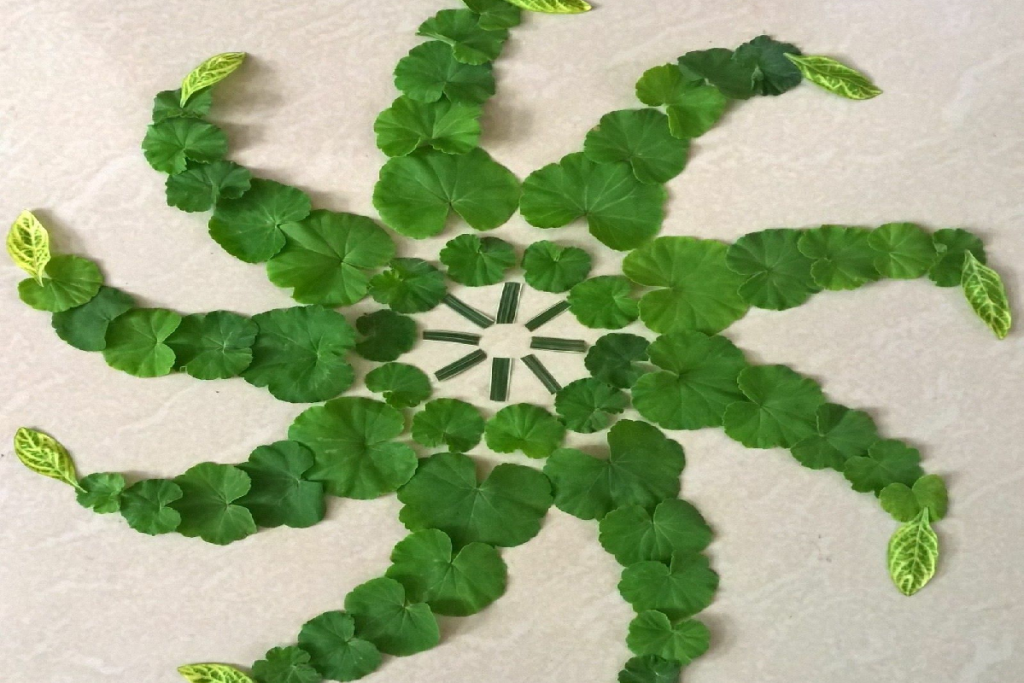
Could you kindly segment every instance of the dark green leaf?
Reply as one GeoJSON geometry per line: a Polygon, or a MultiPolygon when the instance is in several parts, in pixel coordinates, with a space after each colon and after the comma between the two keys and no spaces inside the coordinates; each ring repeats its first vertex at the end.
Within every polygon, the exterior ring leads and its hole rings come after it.
{"type": "Polygon", "coordinates": [[[919,478],[912,487],[900,482],[889,484],[880,492],[880,504],[897,521],[909,523],[919,516],[922,510],[928,509],[929,519],[937,521],[945,517],[948,509],[948,494],[944,481],[938,475],[926,475],[919,478]]]}
{"type": "Polygon", "coordinates": [[[174,175],[185,171],[189,160],[201,163],[208,163],[222,159],[227,151],[227,139],[223,131],[211,124],[192,118],[175,117],[167,119],[149,126],[142,144],[142,148],[146,159],[155,170],[174,175]]]}
{"type": "Polygon", "coordinates": [[[795,64],[786,57],[787,54],[801,56],[800,50],[791,44],[776,41],[766,35],[762,35],[740,46],[735,50],[734,61],[754,64],[754,90],[759,95],[780,95],[798,86],[802,80],[802,74],[795,64]]]}
{"type": "Polygon", "coordinates": [[[273,648],[266,653],[263,659],[254,663],[252,667],[253,677],[257,683],[321,683],[322,677],[311,664],[309,653],[299,647],[290,646],[273,648]]]}
{"type": "Polygon", "coordinates": [[[251,479],[251,487],[247,494],[236,502],[248,509],[257,525],[270,528],[284,525],[295,528],[306,528],[322,520],[325,514],[324,489],[321,483],[307,480],[305,475],[314,465],[314,455],[306,446],[294,441],[279,441],[272,444],[258,447],[251,453],[248,460],[237,466],[251,479]]]}
{"type": "Polygon", "coordinates": [[[310,655],[312,664],[321,675],[329,679],[341,681],[349,681],[361,678],[377,669],[381,662],[381,656],[376,646],[367,640],[355,637],[355,621],[352,616],[340,611],[328,611],[314,618],[304,624],[298,636],[299,646],[310,655]]]}
{"type": "Polygon", "coordinates": [[[739,373],[738,380],[739,387],[748,400],[734,403],[727,408],[722,422],[727,435],[751,448],[791,447],[816,432],[816,417],[818,409],[826,400],[818,384],[783,365],[750,366],[739,373]]]}
{"type": "Polygon", "coordinates": [[[531,404],[521,403],[504,407],[488,420],[485,433],[487,446],[498,453],[509,453],[520,451],[532,458],[544,458],[557,448],[565,436],[565,427],[545,409],[531,404]]]}
{"type": "Polygon", "coordinates": [[[681,670],[681,664],[652,655],[640,657],[634,657],[627,661],[624,668],[618,675],[618,683],[678,683],[681,670]]]}
{"type": "Polygon", "coordinates": [[[87,259],[71,255],[58,255],[52,257],[45,266],[41,283],[32,278],[23,279],[18,286],[19,298],[34,309],[55,313],[60,313],[87,303],[95,297],[103,284],[103,276],[95,263],[87,259]]]}
{"type": "Polygon", "coordinates": [[[451,46],[456,60],[465,64],[478,65],[493,61],[499,56],[509,35],[506,29],[485,29],[481,24],[480,16],[469,9],[449,10],[440,11],[433,17],[424,22],[418,29],[418,35],[434,38],[451,46]]]}
{"type": "Polygon", "coordinates": [[[356,629],[360,635],[376,645],[381,652],[397,656],[407,656],[430,649],[439,643],[440,637],[437,622],[428,604],[408,602],[403,584],[390,578],[382,577],[364,583],[352,590],[345,599],[345,609],[354,618],[356,629]]]}
{"type": "Polygon", "coordinates": [[[377,302],[387,305],[394,311],[400,313],[415,313],[428,311],[437,306],[445,296],[447,288],[442,272],[426,261],[415,258],[396,258],[391,261],[388,270],[377,275],[370,281],[370,293],[377,302]]]}
{"type": "Polygon", "coordinates": [[[482,286],[495,284],[503,280],[507,271],[516,266],[516,253],[511,244],[497,238],[465,234],[450,240],[440,252],[440,261],[446,266],[448,276],[456,282],[469,286],[482,286]]]}
{"type": "Polygon", "coordinates": [[[602,329],[621,329],[639,318],[639,303],[632,295],[632,285],[624,276],[598,276],[582,282],[574,286],[568,295],[569,309],[581,324],[587,327],[602,329]]]}
{"type": "Polygon", "coordinates": [[[924,473],[920,466],[920,456],[919,451],[897,440],[888,439],[875,442],[868,451],[867,455],[849,458],[844,466],[844,475],[851,483],[854,491],[880,493],[884,488],[894,483],[901,483],[911,487],[924,473]]]}
{"type": "Polygon", "coordinates": [[[110,322],[133,307],[135,302],[131,296],[117,289],[102,286],[94,297],[84,304],[53,315],[51,324],[58,336],[72,346],[84,351],[102,351],[106,346],[106,333],[110,322]]]}
{"type": "Polygon", "coordinates": [[[928,271],[929,278],[937,285],[943,287],[952,287],[960,285],[968,251],[982,264],[986,263],[986,256],[983,243],[978,237],[966,230],[949,228],[936,231],[932,236],[933,242],[938,258],[928,271]]]}
{"type": "Polygon", "coordinates": [[[469,103],[451,102],[445,98],[434,102],[423,102],[407,97],[397,98],[390,108],[382,112],[375,121],[374,128],[378,147],[388,156],[404,156],[423,146],[428,146],[447,154],[464,154],[477,146],[481,131],[480,124],[481,109],[479,105],[469,103]]]}
{"type": "Polygon", "coordinates": [[[465,4],[473,11],[479,15],[480,26],[486,30],[497,30],[513,28],[521,23],[521,9],[511,5],[503,0],[464,0],[465,4]]]}
{"type": "Polygon", "coordinates": [[[628,163],[639,181],[650,184],[665,183],[681,173],[686,164],[690,144],[670,133],[669,118],[655,109],[613,111],[601,118],[599,125],[590,131],[586,137],[584,152],[589,159],[600,164],[619,162],[628,163]]]}
{"type": "Polygon", "coordinates": [[[208,89],[200,91],[188,99],[184,105],[181,104],[181,92],[180,89],[162,91],[155,96],[152,111],[152,121],[155,125],[167,119],[180,117],[202,119],[208,114],[212,105],[212,91],[208,89]]]}
{"type": "Polygon", "coordinates": [[[670,131],[676,138],[687,139],[699,137],[711,129],[724,113],[729,100],[716,87],[685,79],[677,64],[669,64],[648,70],[637,83],[636,92],[638,99],[645,104],[652,106],[666,106],[670,131]]]}
{"type": "Polygon", "coordinates": [[[798,242],[798,248],[803,255],[813,260],[811,274],[816,284],[823,289],[834,290],[851,290],[878,279],[880,275],[873,264],[877,253],[869,246],[868,241],[871,231],[866,229],[831,225],[826,225],[819,228],[804,231],[798,242]]]}
{"type": "Polygon", "coordinates": [[[623,391],[595,378],[583,378],[566,385],[556,394],[555,409],[568,429],[581,433],[593,433],[607,428],[612,421],[614,415],[620,414],[628,405],[629,401],[627,396],[623,391]]]}
{"type": "Polygon", "coordinates": [[[284,228],[303,220],[310,214],[311,206],[309,197],[299,189],[264,179],[253,179],[247,192],[236,198],[222,198],[217,204],[209,224],[209,231],[212,238],[230,254],[246,262],[257,263],[268,260],[280,251],[286,243],[284,228]]]}
{"type": "Polygon", "coordinates": [[[223,160],[205,164],[192,163],[184,172],[169,176],[165,185],[168,205],[187,212],[209,211],[221,198],[237,198],[250,189],[251,175],[249,170],[232,162],[223,160]]]}
{"type": "Polygon", "coordinates": [[[695,553],[679,552],[673,555],[669,564],[658,561],[643,561],[625,568],[618,586],[621,595],[638,612],[649,610],[658,610],[673,620],[686,618],[700,612],[711,604],[719,583],[719,577],[710,567],[708,559],[703,555],[695,553]]]}
{"type": "Polygon", "coordinates": [[[726,97],[734,99],[747,99],[755,95],[756,64],[749,60],[742,61],[734,58],[734,51],[723,48],[712,48],[712,49],[690,52],[679,58],[678,63],[683,76],[687,81],[700,83],[704,81],[717,88],[726,97]]]}
{"type": "Polygon", "coordinates": [[[183,493],[180,487],[172,481],[159,479],[141,480],[127,488],[122,495],[120,512],[130,527],[142,533],[153,535],[168,533],[175,530],[181,522],[181,515],[170,505],[182,497],[183,493]]]}
{"type": "Polygon", "coordinates": [[[477,408],[463,401],[443,398],[430,401],[413,418],[411,435],[416,442],[426,447],[444,447],[453,452],[465,452],[474,448],[480,441],[485,429],[485,422],[477,408]]]}
{"type": "Polygon", "coordinates": [[[930,236],[920,227],[911,223],[890,223],[879,227],[872,232],[868,239],[869,246],[877,252],[874,263],[877,270],[882,276],[895,279],[912,279],[925,275],[937,260],[936,248],[930,236]]]}
{"type": "Polygon", "coordinates": [[[802,304],[813,294],[821,290],[811,274],[812,260],[800,252],[798,245],[802,231],[790,229],[771,229],[745,235],[728,248],[727,264],[735,272],[747,278],[739,289],[740,295],[750,304],[760,308],[774,310],[785,310],[802,304]]]}
{"type": "Polygon", "coordinates": [[[410,98],[425,102],[434,102],[444,97],[454,102],[481,104],[495,94],[495,83],[491,64],[475,65],[463,64],[455,58],[452,47],[440,41],[432,41],[415,47],[398,64],[395,70],[394,79],[396,87],[410,98]]]}
{"type": "Polygon", "coordinates": [[[627,645],[632,652],[641,656],[652,655],[679,662],[684,665],[706,652],[710,643],[710,633],[703,623],[692,619],[673,624],[665,614],[657,611],[648,611],[640,614],[630,623],[627,639],[627,645]]]}
{"type": "Polygon", "coordinates": [[[362,315],[356,322],[357,329],[364,338],[355,347],[357,353],[366,359],[381,362],[392,361],[411,350],[416,342],[418,328],[414,319],[387,309],[362,315]]]}
{"type": "Polygon", "coordinates": [[[417,406],[431,396],[431,385],[428,376],[417,368],[411,365],[400,363],[387,363],[368,373],[366,377],[366,385],[369,390],[375,393],[382,393],[386,402],[394,408],[409,408],[417,406]]]}
{"type": "Polygon", "coordinates": [[[252,360],[252,349],[258,330],[257,324],[248,318],[225,311],[216,311],[212,313],[183,316],[180,324],[165,342],[175,354],[175,366],[196,378],[206,380],[222,379],[237,376],[249,366],[252,360]]]}
{"type": "Polygon", "coordinates": [[[837,404],[825,403],[818,408],[816,415],[816,432],[796,443],[792,448],[793,455],[803,465],[812,469],[830,468],[842,471],[848,458],[863,456],[878,439],[877,429],[870,415],[861,411],[852,410],[837,404]]]}
{"type": "Polygon", "coordinates": [[[119,473],[93,473],[79,480],[80,489],[77,494],[77,502],[84,507],[102,514],[117,512],[121,507],[121,496],[125,488],[125,477],[119,473]]]}
{"type": "Polygon", "coordinates": [[[175,364],[175,353],[166,342],[181,323],[181,316],[166,309],[132,309],[116,318],[108,325],[103,352],[104,358],[109,366],[137,377],[156,377],[170,374],[175,364]]]}
{"type": "Polygon", "coordinates": [[[625,389],[632,387],[645,371],[641,364],[648,360],[648,347],[650,342],[646,338],[635,335],[622,333],[610,333],[601,337],[590,349],[585,360],[585,366],[592,376],[613,386],[625,389]]]}
{"type": "Polygon", "coordinates": [[[633,505],[619,508],[608,513],[600,522],[600,541],[605,550],[614,555],[618,562],[627,567],[643,561],[669,562],[675,552],[698,553],[705,549],[712,541],[712,532],[698,510],[687,502],[677,499],[667,499],[658,504],[652,515],[644,507],[633,505]]]}
{"type": "Polygon", "coordinates": [[[559,293],[567,291],[584,280],[590,272],[592,263],[589,254],[582,249],[570,246],[566,247],[547,241],[540,241],[532,244],[525,250],[522,265],[526,282],[533,288],[545,292],[559,293]]]}

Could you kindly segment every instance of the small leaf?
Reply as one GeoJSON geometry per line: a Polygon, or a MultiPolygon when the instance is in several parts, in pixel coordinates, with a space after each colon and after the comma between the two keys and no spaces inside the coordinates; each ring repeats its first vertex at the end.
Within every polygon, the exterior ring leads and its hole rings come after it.
{"type": "Polygon", "coordinates": [[[1005,339],[1011,327],[1012,318],[1004,285],[1000,276],[996,271],[981,263],[971,252],[967,252],[964,264],[962,278],[962,286],[968,302],[982,320],[995,334],[1000,339],[1005,339]]]}
{"type": "Polygon", "coordinates": [[[101,514],[113,513],[119,511],[121,506],[121,495],[125,487],[125,477],[119,473],[95,473],[82,478],[79,483],[81,488],[77,495],[77,502],[84,507],[101,514]]]}
{"type": "Polygon", "coordinates": [[[507,2],[526,10],[535,12],[561,14],[573,14],[586,12],[591,10],[592,6],[583,0],[507,0],[507,2]]]}
{"type": "Polygon", "coordinates": [[[67,451],[57,440],[45,433],[28,428],[22,427],[17,430],[14,439],[14,445],[15,453],[20,461],[31,470],[37,473],[66,483],[77,489],[82,490],[78,482],[74,465],[67,451]]]}
{"type": "Polygon", "coordinates": [[[12,225],[6,239],[6,245],[8,253],[16,265],[30,275],[37,283],[42,284],[44,270],[51,257],[48,233],[36,217],[29,211],[23,211],[12,225]]]}
{"type": "Polygon", "coordinates": [[[21,281],[18,286],[18,293],[21,300],[35,309],[54,313],[60,313],[89,302],[99,291],[103,283],[103,277],[97,265],[88,259],[72,255],[56,255],[47,263],[41,284],[35,280],[30,278],[21,281]]]}
{"type": "Polygon", "coordinates": [[[181,517],[177,510],[170,507],[170,503],[180,499],[183,494],[181,488],[172,481],[156,479],[138,481],[124,491],[121,500],[121,513],[130,527],[141,533],[155,535],[173,532],[181,522],[181,517]]]}
{"type": "Polygon", "coordinates": [[[891,538],[888,548],[888,566],[890,575],[900,592],[908,596],[912,596],[927,584],[935,574],[939,553],[938,538],[929,523],[929,512],[924,508],[913,521],[900,527],[891,538]]]}
{"type": "Polygon", "coordinates": [[[189,73],[182,81],[180,103],[183,108],[193,95],[199,91],[212,86],[224,79],[240,67],[247,54],[243,52],[228,52],[216,55],[207,59],[189,73]]]}
{"type": "Polygon", "coordinates": [[[813,55],[800,56],[788,53],[784,56],[795,64],[805,78],[828,91],[853,100],[864,100],[873,98],[882,93],[865,75],[829,57],[813,55]]]}
{"type": "Polygon", "coordinates": [[[222,664],[191,664],[178,667],[178,673],[190,683],[254,683],[253,679],[236,668],[222,664]]]}

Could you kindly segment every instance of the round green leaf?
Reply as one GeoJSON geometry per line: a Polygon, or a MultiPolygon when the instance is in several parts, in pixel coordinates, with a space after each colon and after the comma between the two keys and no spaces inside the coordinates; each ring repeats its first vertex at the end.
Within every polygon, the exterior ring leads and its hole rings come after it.
{"type": "Polygon", "coordinates": [[[630,623],[627,639],[627,645],[632,652],[638,655],[652,655],[679,662],[685,665],[706,652],[710,643],[710,633],[703,623],[691,619],[673,624],[665,614],[654,610],[641,613],[630,623]]]}
{"type": "Polygon", "coordinates": [[[407,97],[397,98],[390,108],[382,112],[375,121],[374,128],[378,148],[391,157],[407,155],[421,147],[428,146],[447,154],[464,154],[477,146],[481,132],[479,119],[482,113],[479,105],[468,103],[454,102],[444,99],[433,102],[423,102],[407,97]]]}
{"type": "Polygon", "coordinates": [[[307,479],[324,483],[326,491],[332,495],[361,499],[371,499],[393,491],[408,481],[416,470],[418,461],[415,453],[409,446],[394,441],[404,430],[404,418],[397,410],[381,402],[366,398],[345,397],[332,400],[321,406],[309,408],[298,416],[289,429],[289,438],[304,444],[313,451],[315,459],[314,467],[305,475],[307,479]]]}
{"type": "Polygon", "coordinates": [[[838,404],[824,403],[818,409],[816,415],[816,432],[796,443],[792,448],[792,454],[804,466],[813,469],[831,468],[842,472],[848,458],[863,456],[878,439],[877,429],[870,415],[861,411],[852,410],[838,404]]]}
{"type": "Polygon", "coordinates": [[[872,232],[868,239],[869,246],[877,252],[874,261],[877,271],[884,277],[896,279],[912,279],[922,276],[936,263],[937,253],[931,237],[920,227],[911,223],[890,223],[879,227],[872,232]]]}
{"type": "Polygon", "coordinates": [[[482,286],[495,284],[503,280],[507,271],[516,266],[516,251],[509,243],[494,237],[481,237],[470,234],[464,234],[450,240],[440,252],[440,261],[446,266],[448,276],[456,282],[469,286],[482,286]]]}
{"type": "Polygon", "coordinates": [[[177,531],[187,537],[199,537],[210,544],[225,545],[240,540],[256,532],[257,528],[250,511],[236,502],[250,491],[251,482],[247,474],[235,466],[212,463],[199,463],[174,479],[184,495],[170,504],[182,516],[177,531]]]}
{"type": "Polygon", "coordinates": [[[175,117],[150,125],[147,130],[142,146],[145,158],[155,170],[174,175],[185,171],[189,160],[201,163],[208,163],[222,159],[227,152],[227,139],[223,131],[211,124],[193,118],[175,117]]]}
{"type": "Polygon", "coordinates": [[[182,105],[181,100],[181,89],[160,91],[155,97],[152,110],[152,123],[158,123],[171,118],[183,117],[201,119],[209,114],[212,104],[212,91],[208,89],[197,92],[182,105]]]}
{"type": "Polygon", "coordinates": [[[416,258],[396,258],[391,261],[388,270],[377,275],[370,281],[370,293],[377,302],[387,305],[394,311],[400,313],[416,313],[431,310],[439,304],[446,294],[447,290],[443,274],[436,268],[427,262],[416,258]]]}
{"type": "Polygon", "coordinates": [[[790,229],[771,229],[745,235],[728,248],[726,261],[730,269],[746,278],[739,290],[740,296],[750,304],[759,308],[774,310],[784,310],[800,305],[820,289],[811,274],[812,260],[800,252],[798,245],[802,231],[790,229]]]}
{"type": "Polygon", "coordinates": [[[469,9],[449,10],[440,11],[433,17],[424,22],[418,29],[418,35],[437,39],[451,46],[456,60],[465,64],[474,65],[484,64],[495,60],[500,54],[509,34],[505,29],[486,29],[481,25],[480,16],[469,9]]]}
{"type": "Polygon", "coordinates": [[[157,377],[169,374],[175,366],[175,354],[167,342],[182,320],[181,316],[169,310],[155,309],[132,309],[116,318],[108,325],[103,356],[109,366],[137,377],[157,377]]]}
{"type": "Polygon", "coordinates": [[[356,334],[343,316],[335,311],[318,306],[307,306],[271,310],[252,317],[259,329],[253,349],[253,360],[242,376],[252,386],[266,387],[276,399],[297,403],[324,401],[340,394],[352,384],[354,374],[345,357],[354,344],[356,334]]]}
{"type": "Polygon", "coordinates": [[[184,316],[179,325],[165,341],[175,355],[175,365],[197,379],[208,380],[231,378],[238,375],[248,367],[252,360],[252,349],[258,330],[257,324],[248,318],[225,311],[216,311],[209,313],[184,316]]]}
{"type": "Polygon", "coordinates": [[[966,255],[969,251],[983,265],[987,260],[983,244],[978,237],[966,230],[948,228],[936,231],[932,236],[933,242],[938,258],[928,271],[929,278],[937,285],[941,287],[953,287],[961,284],[966,255]]]}
{"type": "Polygon", "coordinates": [[[860,492],[874,492],[878,494],[886,487],[894,483],[900,483],[911,487],[924,473],[920,466],[920,456],[919,451],[897,440],[888,439],[875,442],[870,448],[866,456],[851,457],[845,462],[844,475],[851,483],[854,490],[860,492]]]}
{"type": "Polygon", "coordinates": [[[93,473],[79,480],[79,490],[76,497],[79,504],[100,514],[112,513],[121,510],[121,496],[125,488],[125,477],[119,473],[93,473]]]}
{"type": "Polygon", "coordinates": [[[686,79],[675,63],[649,69],[636,84],[636,92],[638,99],[645,104],[652,106],[666,106],[670,131],[676,138],[687,139],[699,137],[712,128],[724,113],[729,101],[717,88],[686,79]]]}
{"type": "Polygon", "coordinates": [[[84,304],[53,315],[52,326],[59,337],[72,346],[84,351],[102,351],[106,345],[106,333],[110,322],[133,307],[135,302],[131,296],[117,289],[102,286],[94,297],[84,304]]]}
{"type": "Polygon", "coordinates": [[[801,55],[800,50],[791,44],[777,41],[763,34],[742,45],[735,51],[734,60],[741,63],[754,65],[754,89],[757,94],[774,96],[782,94],[798,86],[803,78],[799,69],[785,56],[786,54],[801,55]]]}
{"type": "Polygon", "coordinates": [[[479,15],[479,22],[482,29],[489,30],[497,30],[513,28],[521,23],[521,9],[501,0],[464,0],[465,4],[473,11],[479,15]]]}
{"type": "Polygon", "coordinates": [[[297,302],[335,307],[353,305],[363,298],[368,291],[369,277],[364,271],[384,266],[394,257],[395,247],[389,235],[371,219],[362,216],[317,209],[299,223],[291,223],[281,226],[286,238],[285,246],[267,262],[268,277],[276,286],[293,289],[292,296],[297,302]]]}
{"type": "Polygon", "coordinates": [[[430,397],[432,391],[430,381],[426,374],[412,365],[391,362],[381,366],[368,373],[366,377],[366,386],[371,392],[383,394],[386,403],[395,408],[413,408],[430,397]]]}
{"type": "Polygon", "coordinates": [[[122,493],[120,513],[132,529],[150,535],[157,535],[174,531],[180,523],[181,515],[170,505],[182,497],[183,493],[180,487],[172,481],[159,479],[140,480],[128,488],[122,493]]]}
{"type": "Polygon", "coordinates": [[[352,681],[363,677],[377,669],[381,662],[381,656],[376,646],[367,640],[355,637],[355,621],[352,616],[340,611],[328,611],[314,618],[304,624],[298,636],[298,646],[309,654],[313,665],[320,674],[328,679],[340,681],[352,681]]]}
{"type": "Polygon", "coordinates": [[[237,198],[223,198],[217,202],[209,227],[210,236],[230,254],[245,262],[256,263],[268,260],[280,251],[286,243],[284,227],[304,220],[310,213],[311,205],[308,195],[295,188],[265,179],[252,179],[249,190],[237,198]]]}
{"type": "Polygon", "coordinates": [[[416,442],[426,447],[444,447],[453,452],[465,452],[471,450],[481,441],[485,428],[485,422],[478,409],[466,402],[455,399],[435,399],[425,404],[423,409],[413,417],[411,435],[416,442]]]}
{"type": "Polygon", "coordinates": [[[60,313],[87,303],[95,297],[103,284],[103,277],[97,265],[90,260],[72,255],[58,255],[52,257],[44,268],[42,280],[38,282],[32,277],[19,282],[18,291],[20,299],[34,309],[56,313],[60,313]]]}
{"type": "Polygon", "coordinates": [[[531,404],[521,403],[504,407],[487,421],[485,432],[487,446],[494,451],[500,453],[509,453],[520,451],[532,458],[544,458],[551,454],[561,443],[565,435],[565,427],[545,409],[531,404]]]}
{"type": "Polygon", "coordinates": [[[169,176],[165,185],[168,205],[187,212],[198,212],[210,210],[220,198],[237,198],[250,189],[251,175],[249,170],[232,162],[222,160],[207,164],[192,163],[184,172],[169,176]]]}
{"type": "Polygon", "coordinates": [[[603,329],[621,329],[639,318],[639,304],[632,296],[632,285],[624,276],[598,276],[582,282],[574,286],[568,295],[569,309],[581,324],[587,327],[603,329]]]}
{"type": "Polygon", "coordinates": [[[613,386],[624,389],[632,387],[645,371],[641,366],[648,358],[648,347],[650,343],[646,338],[635,335],[622,333],[610,333],[603,336],[590,348],[585,359],[585,366],[593,377],[613,386]]]}
{"type": "Polygon", "coordinates": [[[727,408],[723,420],[726,434],[749,448],[790,447],[816,432],[816,411],[825,401],[822,391],[816,382],[797,373],[783,365],[750,366],[739,373],[738,384],[747,400],[734,403],[727,408]]]}
{"type": "Polygon", "coordinates": [[[715,240],[700,240],[695,238],[670,236],[659,238],[629,254],[623,262],[623,273],[631,280],[640,285],[661,288],[645,294],[640,303],[640,316],[647,328],[660,333],[694,330],[711,334],[721,331],[746,314],[749,306],[739,293],[739,289],[746,279],[731,270],[726,263],[727,246],[715,240]]]}
{"type": "Polygon", "coordinates": [[[391,158],[380,171],[380,178],[374,190],[373,202],[385,223],[401,234],[417,239],[427,238],[442,233],[453,210],[474,229],[483,231],[493,229],[507,222],[518,206],[520,194],[519,182],[509,170],[495,161],[482,149],[476,148],[462,155],[451,155],[428,149],[419,150],[407,156],[391,158]]]}
{"type": "Polygon", "coordinates": [[[541,522],[552,502],[551,486],[544,474],[527,467],[511,464],[501,464],[495,467],[484,481],[477,483],[475,462],[465,454],[441,453],[422,460],[416,473],[397,493],[403,505],[399,519],[412,531],[434,528],[445,532],[459,549],[475,542],[504,547],[512,547],[526,542],[539,533],[541,522]]]}
{"type": "Polygon", "coordinates": [[[678,683],[681,671],[681,664],[652,655],[641,657],[634,657],[627,661],[623,669],[618,675],[618,683],[678,683]]]}
{"type": "Polygon", "coordinates": [[[450,616],[467,616],[479,612],[500,597],[505,591],[507,579],[507,567],[494,547],[481,543],[470,543],[453,556],[452,540],[443,532],[435,529],[427,529],[410,534],[396,545],[391,556],[392,564],[386,575],[402,583],[410,600],[427,603],[435,613],[450,616]]]}
{"type": "Polygon", "coordinates": [[[279,441],[272,444],[258,447],[251,453],[248,460],[237,466],[251,479],[251,486],[247,494],[238,500],[238,504],[248,509],[257,525],[269,528],[285,525],[294,528],[304,528],[314,525],[323,519],[325,514],[324,488],[321,483],[307,480],[305,476],[314,464],[314,455],[306,446],[294,441],[279,441]]]}
{"type": "Polygon", "coordinates": [[[263,659],[259,660],[253,664],[252,669],[253,677],[257,683],[319,683],[323,680],[320,675],[310,662],[310,654],[297,646],[272,648],[265,654],[263,659]]]}
{"type": "Polygon", "coordinates": [[[410,98],[425,102],[434,102],[444,97],[453,102],[464,102],[474,104],[482,104],[495,94],[495,82],[491,64],[470,65],[459,62],[455,57],[451,46],[441,41],[431,41],[415,47],[398,64],[394,73],[394,82],[397,88],[410,98]]]}
{"type": "Polygon", "coordinates": [[[755,94],[757,64],[750,60],[735,60],[733,51],[725,48],[713,48],[708,50],[690,51],[678,59],[678,66],[686,81],[701,83],[705,81],[716,88],[725,96],[732,99],[748,99],[755,94]]]}
{"type": "Polygon", "coordinates": [[[636,611],[657,610],[672,619],[682,619],[700,612],[711,604],[719,583],[719,577],[710,567],[707,557],[701,554],[680,552],[673,555],[669,564],[658,561],[644,561],[624,568],[618,588],[624,599],[631,604],[636,611]]]}
{"type": "Polygon", "coordinates": [[[545,292],[559,293],[567,291],[584,280],[591,270],[592,262],[588,253],[577,247],[564,247],[548,241],[539,241],[530,245],[525,251],[522,263],[526,282],[533,288],[545,292]]]}
{"type": "Polygon", "coordinates": [[[832,290],[851,290],[878,279],[880,275],[873,264],[877,253],[869,246],[868,241],[871,231],[866,229],[831,225],[826,225],[819,228],[804,231],[798,242],[798,248],[803,255],[813,260],[811,274],[816,284],[823,289],[832,290]]]}
{"type": "Polygon", "coordinates": [[[663,205],[667,195],[662,186],[641,183],[634,175],[631,167],[624,163],[594,163],[582,153],[575,153],[534,172],[524,181],[521,208],[522,215],[531,225],[541,228],[558,228],[586,217],[591,234],[605,245],[616,250],[628,250],[638,247],[656,235],[664,218],[663,205]]]}
{"type": "Polygon", "coordinates": [[[345,597],[345,609],[354,619],[357,632],[375,645],[382,652],[396,656],[409,656],[429,649],[439,644],[440,636],[437,621],[428,605],[409,601],[401,583],[390,578],[381,577],[357,586],[345,597]]]}
{"type": "Polygon", "coordinates": [[[706,548],[712,540],[712,532],[703,517],[693,505],[679,499],[667,499],[658,504],[652,515],[643,507],[636,505],[625,506],[609,512],[600,522],[600,542],[606,551],[614,555],[618,562],[627,567],[643,561],[669,562],[675,552],[698,553],[706,548]]]}
{"type": "Polygon", "coordinates": [[[665,183],[681,173],[686,164],[689,147],[688,142],[675,137],[670,131],[668,117],[655,109],[614,111],[602,117],[599,124],[587,134],[583,151],[590,160],[599,164],[621,162],[629,164],[638,180],[643,183],[652,184],[665,183]]]}
{"type": "Polygon", "coordinates": [[[948,494],[944,481],[938,475],[926,475],[919,478],[912,487],[900,482],[889,484],[880,493],[880,505],[897,521],[908,523],[914,520],[924,509],[928,509],[929,519],[938,521],[945,517],[948,509],[948,494]]]}
{"type": "Polygon", "coordinates": [[[612,421],[614,415],[620,414],[628,405],[629,401],[627,396],[623,391],[595,378],[583,378],[567,385],[558,392],[555,399],[555,409],[568,429],[581,433],[593,433],[607,428],[612,421]]]}
{"type": "Polygon", "coordinates": [[[356,327],[364,339],[356,344],[355,350],[363,357],[369,360],[381,362],[393,361],[413,348],[417,339],[417,327],[414,319],[385,309],[362,315],[356,322],[356,327]]]}

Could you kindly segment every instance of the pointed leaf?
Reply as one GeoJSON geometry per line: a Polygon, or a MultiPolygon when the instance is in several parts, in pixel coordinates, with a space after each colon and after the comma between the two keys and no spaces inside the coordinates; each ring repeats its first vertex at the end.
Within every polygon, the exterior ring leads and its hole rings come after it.
{"type": "Polygon", "coordinates": [[[903,595],[911,596],[923,588],[935,575],[939,553],[938,538],[929,523],[929,512],[924,508],[914,520],[898,529],[891,538],[888,548],[888,565],[890,576],[897,587],[903,595]]]}
{"type": "Polygon", "coordinates": [[[183,107],[195,93],[212,86],[224,79],[240,67],[245,60],[246,52],[228,52],[212,56],[203,62],[189,73],[182,81],[180,102],[183,107]]]}
{"type": "Polygon", "coordinates": [[[785,54],[786,58],[793,62],[805,78],[828,91],[853,100],[863,100],[875,97],[882,93],[864,74],[833,59],[825,56],[811,55],[785,54]]]}
{"type": "Polygon", "coordinates": [[[47,434],[33,429],[22,427],[17,430],[14,439],[14,448],[16,456],[27,467],[34,472],[63,482],[77,489],[81,489],[78,483],[74,464],[66,449],[55,439],[47,434]]]}
{"type": "Polygon", "coordinates": [[[6,239],[6,247],[8,253],[15,264],[35,279],[37,283],[42,284],[44,270],[51,257],[49,238],[49,234],[37,218],[30,211],[23,211],[12,225],[6,239]]]}
{"type": "Polygon", "coordinates": [[[1004,285],[1000,276],[996,271],[981,263],[971,252],[967,252],[962,275],[962,287],[968,302],[977,314],[1000,340],[1007,336],[1012,324],[1012,317],[1004,285]]]}

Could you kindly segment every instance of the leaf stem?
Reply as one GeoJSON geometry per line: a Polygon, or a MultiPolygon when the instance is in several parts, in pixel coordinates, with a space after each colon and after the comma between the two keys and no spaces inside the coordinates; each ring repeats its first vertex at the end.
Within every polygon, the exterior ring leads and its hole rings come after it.
{"type": "Polygon", "coordinates": [[[479,349],[467,355],[442,368],[435,373],[435,377],[440,381],[446,380],[456,376],[468,370],[484,361],[488,355],[482,350],[479,349]]]}
{"type": "Polygon", "coordinates": [[[539,328],[559,315],[569,309],[570,305],[568,301],[562,301],[558,303],[542,312],[528,321],[525,325],[528,330],[532,332],[539,328]]]}
{"type": "Polygon", "coordinates": [[[490,317],[465,303],[451,294],[447,294],[442,301],[442,302],[454,311],[477,326],[485,329],[493,325],[495,321],[490,317]]]}
{"type": "Polygon", "coordinates": [[[509,358],[494,358],[492,361],[492,367],[490,391],[490,399],[493,401],[504,402],[508,400],[510,387],[511,376],[513,365],[513,359],[509,358]]]}
{"type": "Polygon", "coordinates": [[[562,389],[560,384],[535,355],[530,354],[522,357],[523,362],[551,394],[555,394],[562,389]]]}

